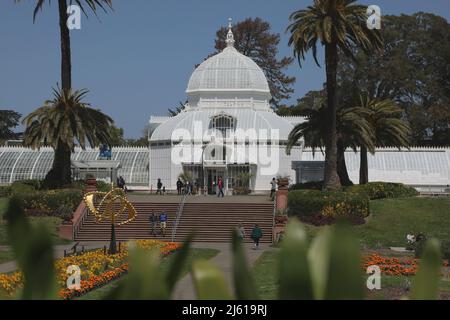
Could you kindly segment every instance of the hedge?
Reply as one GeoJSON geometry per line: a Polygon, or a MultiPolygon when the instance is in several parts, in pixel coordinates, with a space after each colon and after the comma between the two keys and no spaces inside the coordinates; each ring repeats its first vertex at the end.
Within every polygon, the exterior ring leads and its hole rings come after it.
{"type": "Polygon", "coordinates": [[[319,222],[323,223],[333,222],[337,219],[341,218],[353,220],[359,223],[363,223],[364,218],[368,216],[370,212],[369,207],[369,199],[365,196],[354,193],[342,192],[324,192],[316,190],[299,190],[289,192],[288,199],[289,215],[293,215],[298,216],[301,220],[312,223],[311,219],[316,220],[325,217],[326,221],[319,222]]]}
{"type": "Polygon", "coordinates": [[[16,195],[23,201],[23,205],[28,215],[39,216],[57,216],[69,221],[71,216],[82,200],[82,191],[78,189],[39,190],[23,188],[15,188],[11,194],[16,195]]]}
{"type": "Polygon", "coordinates": [[[292,185],[289,188],[290,191],[295,190],[322,190],[323,188],[323,181],[310,181],[312,182],[299,183],[292,185]]]}
{"type": "Polygon", "coordinates": [[[417,196],[419,193],[414,188],[398,183],[372,182],[367,184],[361,185],[356,185],[346,188],[346,191],[366,196],[371,200],[387,198],[396,198],[417,196]]]}

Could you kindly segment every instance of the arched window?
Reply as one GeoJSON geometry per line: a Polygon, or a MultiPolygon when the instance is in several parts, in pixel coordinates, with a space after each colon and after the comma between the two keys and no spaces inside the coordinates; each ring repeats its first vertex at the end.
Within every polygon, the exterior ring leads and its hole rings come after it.
{"type": "Polygon", "coordinates": [[[211,125],[212,129],[214,129],[219,130],[222,134],[223,137],[226,137],[227,133],[227,131],[234,131],[236,123],[235,118],[229,115],[225,114],[220,114],[212,117],[211,125]]]}

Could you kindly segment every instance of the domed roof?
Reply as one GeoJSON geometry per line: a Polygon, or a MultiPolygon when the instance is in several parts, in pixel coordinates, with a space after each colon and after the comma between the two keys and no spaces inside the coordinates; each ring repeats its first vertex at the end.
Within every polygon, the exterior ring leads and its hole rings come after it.
{"type": "Polygon", "coordinates": [[[197,94],[203,92],[252,92],[267,95],[270,100],[270,92],[267,80],[263,71],[253,60],[237,51],[234,45],[234,40],[230,24],[227,39],[227,47],[221,52],[204,61],[192,74],[188,83],[187,94],[197,94]]]}

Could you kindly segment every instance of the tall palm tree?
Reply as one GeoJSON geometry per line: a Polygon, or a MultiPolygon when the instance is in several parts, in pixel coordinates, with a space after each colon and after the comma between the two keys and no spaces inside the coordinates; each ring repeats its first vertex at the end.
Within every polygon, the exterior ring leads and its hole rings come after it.
{"type": "MultiPolygon", "coordinates": [[[[359,107],[366,109],[366,118],[372,128],[373,136],[373,145],[380,147],[396,147],[400,148],[409,146],[409,138],[411,134],[411,130],[408,124],[401,118],[402,114],[402,110],[395,102],[390,99],[371,99],[366,96],[368,95],[361,95],[360,98],[359,107]]],[[[374,154],[375,150],[368,150],[366,146],[362,145],[360,155],[360,176],[359,183],[364,184],[368,183],[368,164],[367,155],[368,151],[374,154]]]]}
{"type": "MultiPolygon", "coordinates": [[[[349,177],[345,160],[345,150],[350,148],[356,152],[358,146],[363,145],[369,150],[373,152],[373,136],[370,125],[366,119],[367,112],[364,108],[356,107],[350,108],[339,108],[337,112],[337,156],[336,161],[337,173],[342,184],[347,186],[353,184],[349,177]]],[[[289,135],[287,147],[287,153],[289,154],[293,146],[303,137],[305,140],[305,146],[311,147],[314,154],[318,148],[322,151],[327,133],[327,121],[326,119],[327,109],[324,103],[320,103],[300,106],[298,115],[305,117],[306,121],[295,126],[289,135]]]]}
{"type": "Polygon", "coordinates": [[[23,123],[26,127],[24,135],[24,144],[32,148],[38,148],[45,145],[52,146],[55,152],[52,168],[45,178],[45,183],[48,187],[53,188],[63,186],[71,183],[71,154],[77,144],[84,149],[88,143],[92,147],[97,146],[101,143],[110,145],[111,138],[110,136],[113,120],[108,116],[96,109],[91,108],[89,104],[82,101],[88,92],[87,90],[79,90],[75,91],[62,89],[58,90],[53,89],[54,96],[52,100],[45,101],[44,105],[34,111],[24,118],[23,123]]]}
{"type": "MultiPolygon", "coordinates": [[[[89,8],[95,15],[99,7],[106,12],[107,7],[112,8],[112,0],[57,0],[58,2],[60,36],[61,58],[61,85],[63,90],[71,89],[71,47],[70,34],[67,25],[68,16],[67,12],[68,4],[70,5],[75,4],[79,6],[83,13],[87,16],[87,8],[89,8]]],[[[36,2],[35,8],[33,14],[33,22],[34,22],[39,11],[42,10],[46,0],[35,0],[36,2]]],[[[24,0],[13,0],[16,2],[21,2],[24,0]]],[[[50,0],[47,1],[50,5],[50,0]]]]}
{"type": "Polygon", "coordinates": [[[304,10],[298,10],[291,14],[290,18],[292,22],[287,29],[291,34],[289,45],[294,47],[294,54],[297,58],[300,65],[307,52],[311,49],[316,64],[320,66],[317,57],[317,42],[325,47],[326,82],[327,98],[327,133],[325,141],[325,158],[324,189],[337,189],[340,185],[337,169],[337,136],[336,132],[337,84],[337,67],[339,60],[339,51],[348,56],[353,56],[352,48],[359,47],[368,52],[382,47],[382,41],[378,30],[369,30],[366,23],[367,19],[366,12],[367,7],[355,4],[356,0],[314,0],[313,5],[304,10]]]}

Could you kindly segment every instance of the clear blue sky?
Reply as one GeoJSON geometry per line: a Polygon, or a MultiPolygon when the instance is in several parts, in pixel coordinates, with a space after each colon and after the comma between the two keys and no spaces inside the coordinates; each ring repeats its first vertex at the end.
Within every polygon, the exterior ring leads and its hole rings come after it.
{"type": "MultiPolygon", "coordinates": [[[[259,17],[271,23],[273,31],[281,34],[280,55],[291,55],[292,51],[287,45],[288,35],[284,32],[291,12],[311,4],[312,0],[166,0],[114,0],[114,11],[107,14],[99,13],[100,21],[92,16],[88,19],[82,17],[82,29],[71,31],[72,44],[73,87],[90,89],[88,101],[114,118],[117,125],[124,128],[126,137],[138,137],[151,115],[166,115],[169,107],[177,106],[179,101],[185,101],[185,90],[194,65],[200,62],[213,50],[215,33],[218,28],[227,24],[228,16],[238,21],[248,17],[259,17]]],[[[25,0],[20,4],[14,4],[14,0],[0,0],[0,109],[13,109],[25,115],[41,105],[44,100],[51,97],[51,90],[60,80],[60,57],[57,0],[51,1],[38,16],[36,23],[31,22],[35,0],[25,0]]],[[[450,19],[450,0],[361,0],[362,4],[376,4],[380,6],[383,14],[410,14],[420,10],[435,13],[450,19]]],[[[292,101],[310,90],[321,88],[324,78],[324,70],[317,67],[309,57],[301,70],[295,62],[287,72],[296,77],[295,90],[292,101]]]]}

